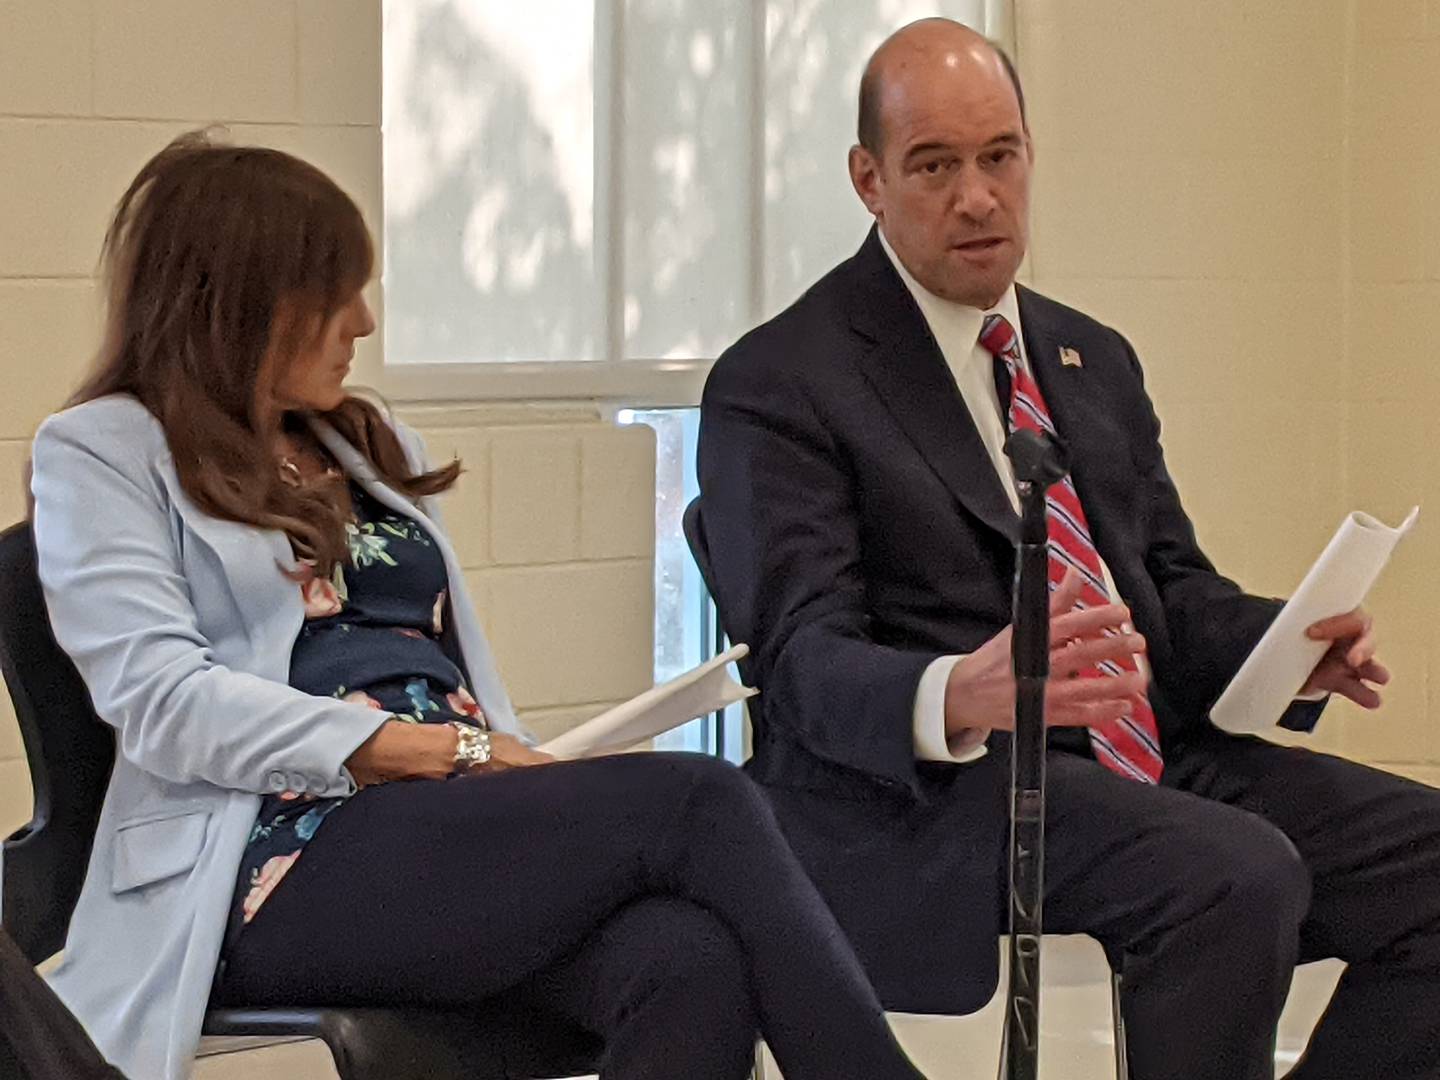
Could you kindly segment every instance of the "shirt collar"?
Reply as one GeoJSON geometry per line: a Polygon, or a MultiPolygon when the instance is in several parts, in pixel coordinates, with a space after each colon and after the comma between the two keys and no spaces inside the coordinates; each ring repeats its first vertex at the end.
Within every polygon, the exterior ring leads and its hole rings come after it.
{"type": "Polygon", "coordinates": [[[910,274],[890,245],[882,227],[877,231],[883,249],[916,302],[948,361],[954,364],[959,357],[951,355],[952,348],[962,356],[976,347],[985,318],[991,314],[1002,314],[1016,330],[1024,364],[1025,354],[1016,290],[1013,281],[993,307],[982,310],[945,299],[929,291],[910,274]]]}

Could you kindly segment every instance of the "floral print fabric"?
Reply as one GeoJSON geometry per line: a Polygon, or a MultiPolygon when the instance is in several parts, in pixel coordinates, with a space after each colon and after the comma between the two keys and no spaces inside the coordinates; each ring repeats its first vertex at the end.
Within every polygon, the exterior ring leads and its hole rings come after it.
{"type": "MultiPolygon", "coordinates": [[[[443,645],[448,584],[443,558],[430,537],[414,520],[392,512],[352,484],[354,519],[347,527],[350,558],[328,578],[308,577],[299,584],[305,604],[305,621],[292,653],[290,684],[306,692],[361,703],[413,723],[484,722],[480,708],[463,683],[462,673],[443,645]]],[[[305,845],[346,799],[288,791],[264,797],[242,859],[226,939],[227,948],[257,913],[299,859],[305,845]]]]}

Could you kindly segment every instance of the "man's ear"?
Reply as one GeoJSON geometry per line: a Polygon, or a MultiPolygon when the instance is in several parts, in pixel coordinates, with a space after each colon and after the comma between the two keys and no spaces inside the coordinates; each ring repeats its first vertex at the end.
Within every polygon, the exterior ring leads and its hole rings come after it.
{"type": "Polygon", "coordinates": [[[849,170],[853,188],[871,214],[879,217],[883,210],[883,202],[880,191],[879,161],[869,150],[857,144],[850,148],[848,160],[849,170]]]}

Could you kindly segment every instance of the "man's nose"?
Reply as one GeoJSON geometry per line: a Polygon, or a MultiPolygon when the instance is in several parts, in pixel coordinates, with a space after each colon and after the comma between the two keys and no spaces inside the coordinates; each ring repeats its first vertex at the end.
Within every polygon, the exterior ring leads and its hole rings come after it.
{"type": "Polygon", "coordinates": [[[967,164],[960,169],[956,184],[953,208],[959,215],[978,221],[986,221],[998,204],[988,179],[975,164],[967,164]]]}

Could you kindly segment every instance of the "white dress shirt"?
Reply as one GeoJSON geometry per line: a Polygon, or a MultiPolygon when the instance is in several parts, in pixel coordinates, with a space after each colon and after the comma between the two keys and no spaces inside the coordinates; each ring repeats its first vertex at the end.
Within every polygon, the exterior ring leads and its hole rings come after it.
{"type": "MultiPolygon", "coordinates": [[[[1031,370],[1024,343],[1016,294],[1013,283],[992,308],[984,311],[945,299],[928,291],[908,272],[880,230],[881,245],[917,303],[943,355],[995,469],[1017,515],[1020,508],[1012,464],[1002,449],[1008,435],[994,380],[994,355],[978,341],[986,316],[1000,313],[1015,328],[1022,369],[1031,370]]],[[[945,729],[944,692],[951,670],[964,654],[941,656],[929,665],[919,681],[913,707],[914,745],[920,760],[966,763],[984,756],[987,728],[971,728],[948,738],[945,729]]],[[[1112,598],[1119,596],[1107,567],[1101,559],[1102,575],[1112,598]]]]}

